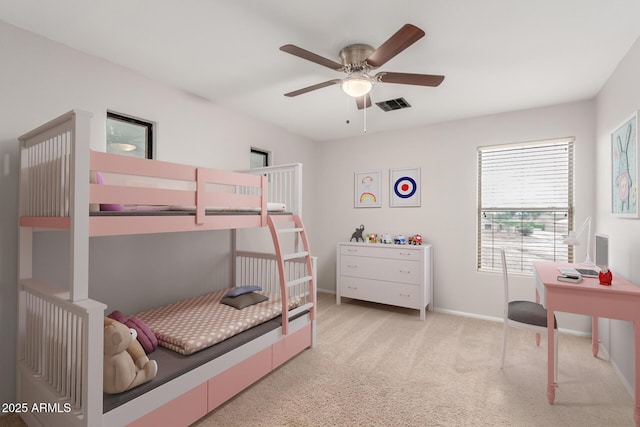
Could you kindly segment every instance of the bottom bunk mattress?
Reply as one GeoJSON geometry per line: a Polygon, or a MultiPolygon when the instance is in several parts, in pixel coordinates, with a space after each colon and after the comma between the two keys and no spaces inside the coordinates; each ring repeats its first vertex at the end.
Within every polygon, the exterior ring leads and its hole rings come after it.
{"type": "MultiPolygon", "coordinates": [[[[262,323],[210,347],[191,355],[186,356],[165,348],[158,347],[149,357],[158,363],[158,373],[154,379],[137,387],[118,394],[103,394],[103,412],[106,413],[196,368],[262,336],[282,326],[282,316],[278,316],[272,320],[262,323]]],[[[290,320],[303,316],[307,311],[293,316],[290,320]]]]}
{"type": "MultiPolygon", "coordinates": [[[[261,291],[254,293],[266,296],[268,300],[239,309],[220,302],[223,298],[233,287],[170,304],[143,312],[135,315],[145,322],[157,337],[159,345],[185,355],[191,354],[204,349],[229,338],[241,332],[279,316],[282,312],[282,303],[280,295],[261,291]]],[[[300,304],[299,298],[291,297],[288,302],[288,310],[295,308],[300,304]]]]}

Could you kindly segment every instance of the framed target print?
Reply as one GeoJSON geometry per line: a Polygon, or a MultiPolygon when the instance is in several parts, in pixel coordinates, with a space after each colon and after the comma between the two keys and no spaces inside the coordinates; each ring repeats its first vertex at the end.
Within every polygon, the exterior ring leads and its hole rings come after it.
{"type": "Polygon", "coordinates": [[[390,207],[419,207],[421,203],[420,193],[421,191],[420,168],[411,168],[407,169],[390,169],[390,207]]]}

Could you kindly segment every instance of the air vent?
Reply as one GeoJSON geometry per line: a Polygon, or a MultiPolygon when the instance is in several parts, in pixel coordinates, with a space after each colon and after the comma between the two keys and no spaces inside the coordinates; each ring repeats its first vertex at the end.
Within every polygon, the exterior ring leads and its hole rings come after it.
{"type": "Polygon", "coordinates": [[[399,98],[376,103],[383,111],[387,112],[389,111],[402,109],[412,107],[404,98],[399,98]]]}

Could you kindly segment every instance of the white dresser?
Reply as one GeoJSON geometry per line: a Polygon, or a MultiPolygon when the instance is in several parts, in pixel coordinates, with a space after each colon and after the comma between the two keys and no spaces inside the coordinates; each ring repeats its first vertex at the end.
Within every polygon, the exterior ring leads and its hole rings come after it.
{"type": "Polygon", "coordinates": [[[432,310],[433,293],[432,282],[432,246],[428,244],[424,245],[406,245],[359,243],[345,243],[337,243],[336,303],[340,305],[342,297],[357,299],[415,309],[420,310],[420,319],[424,320],[426,307],[432,310]]]}

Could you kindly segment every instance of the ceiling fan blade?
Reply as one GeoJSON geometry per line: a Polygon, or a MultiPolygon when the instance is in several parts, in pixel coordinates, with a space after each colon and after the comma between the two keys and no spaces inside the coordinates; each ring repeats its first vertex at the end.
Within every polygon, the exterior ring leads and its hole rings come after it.
{"type": "Polygon", "coordinates": [[[367,108],[371,107],[372,103],[371,99],[369,95],[370,94],[367,94],[360,97],[355,98],[358,110],[360,110],[364,109],[366,104],[366,108],[367,108]]]}
{"type": "Polygon", "coordinates": [[[296,96],[312,91],[326,87],[334,84],[338,84],[342,81],[339,79],[334,79],[332,80],[317,84],[304,88],[284,94],[284,95],[288,97],[292,97],[296,96]]]}
{"type": "Polygon", "coordinates": [[[281,52],[282,51],[318,64],[335,70],[340,71],[343,69],[343,65],[339,63],[316,54],[291,44],[287,44],[280,47],[281,52]]]}
{"type": "Polygon", "coordinates": [[[406,24],[380,46],[365,60],[372,68],[378,68],[414,43],[425,35],[424,31],[417,27],[411,24],[406,24]]]}
{"type": "Polygon", "coordinates": [[[440,75],[417,74],[407,73],[385,72],[381,72],[375,75],[375,80],[385,83],[391,83],[437,87],[441,84],[445,77],[440,75]]]}

